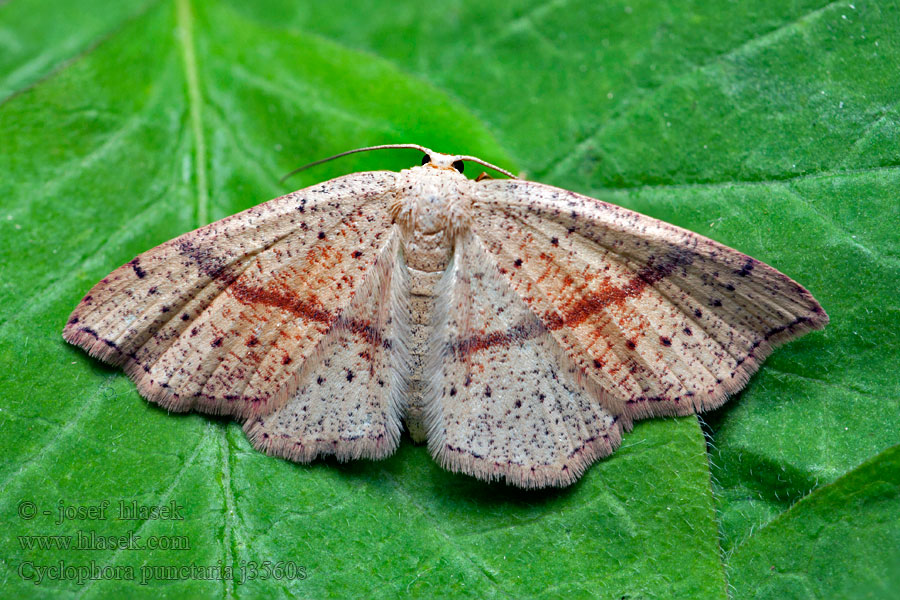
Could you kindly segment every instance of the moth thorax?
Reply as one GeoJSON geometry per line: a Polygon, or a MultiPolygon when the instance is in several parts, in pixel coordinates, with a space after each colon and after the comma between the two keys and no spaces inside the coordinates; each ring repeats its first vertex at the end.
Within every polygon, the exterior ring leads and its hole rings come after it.
{"type": "Polygon", "coordinates": [[[429,234],[448,229],[455,233],[467,226],[468,220],[467,208],[469,204],[471,181],[453,169],[443,169],[427,166],[421,166],[401,172],[398,179],[398,185],[395,198],[391,208],[395,221],[408,230],[416,230],[429,234]]]}
{"type": "Polygon", "coordinates": [[[470,181],[454,170],[423,166],[401,172],[397,194],[392,209],[394,220],[401,227],[407,263],[410,267],[428,272],[443,270],[449,263],[454,241],[459,232],[467,228],[469,219],[468,210],[470,181]]]}

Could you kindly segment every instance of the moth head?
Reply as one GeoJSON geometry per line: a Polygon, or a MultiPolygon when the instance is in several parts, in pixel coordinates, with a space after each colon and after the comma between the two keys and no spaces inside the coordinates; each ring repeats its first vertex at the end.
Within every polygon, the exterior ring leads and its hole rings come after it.
{"type": "Polygon", "coordinates": [[[443,154],[431,151],[427,151],[423,156],[421,165],[448,170],[454,170],[460,173],[464,173],[464,162],[460,156],[443,154]]]}
{"type": "Polygon", "coordinates": [[[422,161],[422,165],[445,170],[454,170],[461,174],[464,170],[464,166],[465,162],[474,162],[495,170],[511,178],[516,179],[516,176],[509,172],[477,157],[465,155],[451,155],[435,152],[423,147],[420,148],[424,153],[422,161]]]}

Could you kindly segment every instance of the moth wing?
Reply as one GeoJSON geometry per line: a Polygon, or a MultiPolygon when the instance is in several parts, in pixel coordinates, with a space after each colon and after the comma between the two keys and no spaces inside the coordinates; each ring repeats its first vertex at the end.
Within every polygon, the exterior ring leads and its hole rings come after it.
{"type": "Polygon", "coordinates": [[[376,265],[391,261],[396,244],[387,195],[393,190],[396,173],[371,172],[349,175],[283,196],[183,235],[142,254],[98,283],[72,312],[62,337],[106,362],[122,366],[144,397],[172,411],[194,410],[243,418],[269,413],[283,406],[298,388],[300,372],[335,326],[343,324],[342,315],[360,289],[371,289],[382,272],[376,265]]]}
{"type": "Polygon", "coordinates": [[[774,346],[827,324],[827,314],[807,290],[772,267],[703,236],[623,208],[565,190],[532,182],[498,180],[479,183],[472,206],[472,229],[496,261],[501,275],[539,318],[568,357],[583,371],[587,378],[605,392],[601,397],[608,410],[629,424],[631,419],[668,415],[684,415],[715,408],[745,384],[774,346]]]}
{"type": "Polygon", "coordinates": [[[453,258],[437,289],[434,325],[425,375],[429,384],[425,400],[428,449],[441,466],[487,480],[500,479],[525,488],[568,484],[576,480],[593,460],[611,453],[621,440],[621,427],[616,416],[602,405],[603,391],[582,375],[580,368],[564,354],[546,326],[500,274],[495,261],[474,235],[464,234],[457,238],[453,258]]]}
{"type": "Polygon", "coordinates": [[[308,462],[320,455],[335,454],[339,460],[363,458],[383,458],[393,453],[399,443],[402,417],[407,402],[410,362],[407,346],[409,335],[409,279],[400,249],[399,235],[392,235],[389,247],[377,258],[372,275],[353,297],[299,373],[297,389],[285,405],[271,413],[246,420],[244,429],[253,445],[261,451],[299,462],[308,462]]]}

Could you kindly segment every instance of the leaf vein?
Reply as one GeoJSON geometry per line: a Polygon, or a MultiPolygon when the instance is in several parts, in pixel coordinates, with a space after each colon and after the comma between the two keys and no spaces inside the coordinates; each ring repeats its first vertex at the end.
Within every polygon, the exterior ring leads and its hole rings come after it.
{"type": "Polygon", "coordinates": [[[207,225],[209,209],[209,197],[207,175],[207,154],[202,111],[203,98],[198,75],[198,67],[193,34],[193,16],[189,0],[177,0],[177,12],[178,42],[181,53],[188,94],[190,122],[195,144],[194,153],[197,201],[197,226],[207,225]]]}

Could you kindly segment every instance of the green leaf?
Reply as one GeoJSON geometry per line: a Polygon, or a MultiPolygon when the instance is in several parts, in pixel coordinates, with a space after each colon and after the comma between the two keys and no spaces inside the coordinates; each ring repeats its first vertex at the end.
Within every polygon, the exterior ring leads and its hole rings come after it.
{"type": "Polygon", "coordinates": [[[900,201],[900,79],[900,8],[875,1],[738,3],[588,2],[316,3],[165,0],[137,2],[13,0],[0,4],[0,430],[0,544],[5,595],[17,597],[344,597],[762,597],[852,597],[862,579],[869,597],[889,597],[900,571],[895,555],[872,550],[900,540],[896,518],[897,444],[900,440],[900,381],[894,373],[900,352],[900,201]],[[278,178],[298,165],[345,149],[385,142],[417,142],[443,151],[471,153],[545,182],[599,197],[697,231],[770,263],[810,289],[832,317],[830,326],[776,351],[744,392],[711,416],[642,422],[614,456],[593,466],[581,482],[565,490],[526,492],[446,473],[407,439],[388,461],[297,465],[255,453],[236,424],[194,415],[169,415],[140,398],[129,379],[61,341],[62,323],[83,294],[111,270],[166,239],[293,189],[355,170],[407,167],[419,158],[412,151],[354,156],[316,168],[279,186],[278,178]],[[190,544],[190,549],[80,549],[40,548],[80,534],[190,544]],[[176,505],[183,520],[119,520],[118,501],[128,505],[176,505]],[[244,581],[203,568],[250,566],[244,581]],[[281,577],[263,579],[265,561],[287,561],[281,577]],[[110,501],[105,520],[76,511],[110,501]],[[60,506],[76,512],[57,524],[60,506]]]}
{"type": "Polygon", "coordinates": [[[729,571],[735,597],[750,598],[766,597],[791,598],[844,597],[849,598],[886,598],[895,596],[900,586],[900,530],[896,523],[900,508],[900,446],[894,446],[833,483],[813,492],[735,550],[729,562],[729,571]]]}

